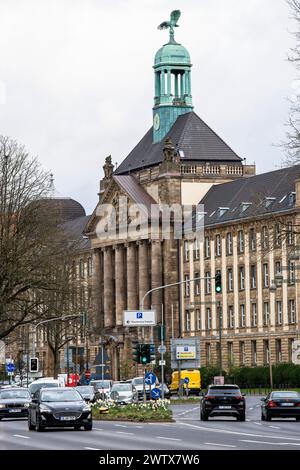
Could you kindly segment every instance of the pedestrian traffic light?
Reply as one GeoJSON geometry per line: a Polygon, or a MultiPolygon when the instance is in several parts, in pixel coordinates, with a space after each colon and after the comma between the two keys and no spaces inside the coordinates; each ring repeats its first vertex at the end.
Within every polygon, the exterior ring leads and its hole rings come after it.
{"type": "Polygon", "coordinates": [[[221,273],[217,273],[215,276],[215,292],[217,293],[221,293],[222,289],[222,284],[221,273]]]}
{"type": "Polygon", "coordinates": [[[30,360],[29,368],[30,372],[38,372],[39,370],[39,361],[37,357],[31,357],[30,360]]]}
{"type": "Polygon", "coordinates": [[[144,365],[147,364],[149,364],[151,361],[151,357],[150,344],[141,344],[140,347],[140,363],[144,365]]]}
{"type": "Polygon", "coordinates": [[[133,350],[132,353],[133,361],[137,363],[140,363],[140,343],[136,342],[133,342],[132,345],[133,350]]]}

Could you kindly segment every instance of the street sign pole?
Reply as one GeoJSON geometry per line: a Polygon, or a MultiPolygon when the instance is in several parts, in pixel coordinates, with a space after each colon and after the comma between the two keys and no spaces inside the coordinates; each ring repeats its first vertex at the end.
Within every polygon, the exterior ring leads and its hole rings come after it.
{"type": "Polygon", "coordinates": [[[161,347],[162,351],[161,356],[161,381],[162,395],[162,399],[164,399],[164,354],[163,350],[164,342],[164,306],[162,303],[162,313],[161,332],[161,347]]]}

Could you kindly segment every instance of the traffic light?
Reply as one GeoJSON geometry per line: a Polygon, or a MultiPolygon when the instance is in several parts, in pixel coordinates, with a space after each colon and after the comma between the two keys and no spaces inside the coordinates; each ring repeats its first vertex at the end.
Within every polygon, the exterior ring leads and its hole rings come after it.
{"type": "Polygon", "coordinates": [[[30,372],[38,372],[39,370],[39,361],[37,357],[31,357],[30,360],[29,368],[30,372]]]}
{"type": "Polygon", "coordinates": [[[144,365],[147,364],[149,364],[151,361],[151,357],[150,344],[141,344],[140,347],[140,363],[144,365]]]}
{"type": "Polygon", "coordinates": [[[221,293],[222,289],[222,284],[221,273],[219,272],[220,273],[216,273],[215,278],[215,292],[217,293],[221,293]]]}
{"type": "Polygon", "coordinates": [[[132,353],[133,361],[137,363],[140,363],[140,343],[134,342],[132,344],[133,351],[132,353]]]}
{"type": "Polygon", "coordinates": [[[152,362],[156,360],[155,348],[155,344],[150,344],[150,362],[152,362]]]}

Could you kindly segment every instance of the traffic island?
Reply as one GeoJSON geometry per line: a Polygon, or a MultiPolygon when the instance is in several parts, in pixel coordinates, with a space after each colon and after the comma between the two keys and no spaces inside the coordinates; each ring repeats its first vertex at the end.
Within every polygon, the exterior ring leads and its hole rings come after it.
{"type": "Polygon", "coordinates": [[[172,411],[170,408],[170,402],[167,400],[158,400],[145,403],[127,404],[119,404],[111,400],[107,400],[105,401],[98,401],[92,405],[92,411],[93,419],[100,420],[122,421],[143,422],[173,422],[172,415],[172,411]]]}

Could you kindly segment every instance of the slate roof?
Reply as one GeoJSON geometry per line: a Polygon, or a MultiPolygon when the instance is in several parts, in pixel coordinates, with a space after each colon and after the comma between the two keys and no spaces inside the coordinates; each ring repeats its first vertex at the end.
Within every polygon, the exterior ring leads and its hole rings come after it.
{"type": "Polygon", "coordinates": [[[84,230],[91,216],[89,215],[87,216],[83,216],[75,218],[76,219],[69,220],[62,224],[62,228],[70,238],[73,242],[75,240],[79,242],[79,250],[87,250],[91,248],[90,240],[83,235],[84,230]]]}
{"type": "Polygon", "coordinates": [[[86,215],[85,211],[82,205],[74,199],[61,197],[57,198],[57,197],[54,198],[51,197],[47,198],[43,198],[39,200],[39,203],[48,214],[48,216],[58,220],[59,221],[65,221],[75,219],[79,217],[82,217],[86,215]]]}
{"type": "Polygon", "coordinates": [[[117,183],[128,195],[136,204],[144,204],[149,212],[151,209],[151,205],[157,204],[156,202],[139,183],[135,177],[131,175],[114,175],[113,178],[117,183]]]}
{"type": "MultiPolygon", "coordinates": [[[[240,163],[242,159],[194,112],[190,112],[179,116],[166,136],[171,138],[174,144],[178,144],[178,148],[184,152],[184,157],[181,161],[230,162],[240,163]]],[[[115,172],[116,175],[127,174],[134,170],[145,167],[149,167],[162,162],[163,158],[163,149],[165,139],[157,143],[153,143],[153,128],[152,126],[142,139],[119,166],[115,172]]]]}
{"type": "Polygon", "coordinates": [[[295,180],[300,178],[300,165],[286,168],[250,177],[246,178],[241,178],[231,182],[213,186],[202,199],[199,203],[204,205],[204,211],[206,214],[204,220],[205,227],[209,227],[217,224],[224,224],[252,217],[276,213],[294,208],[295,204],[295,180]],[[225,210],[222,216],[221,210],[225,210]]]}

